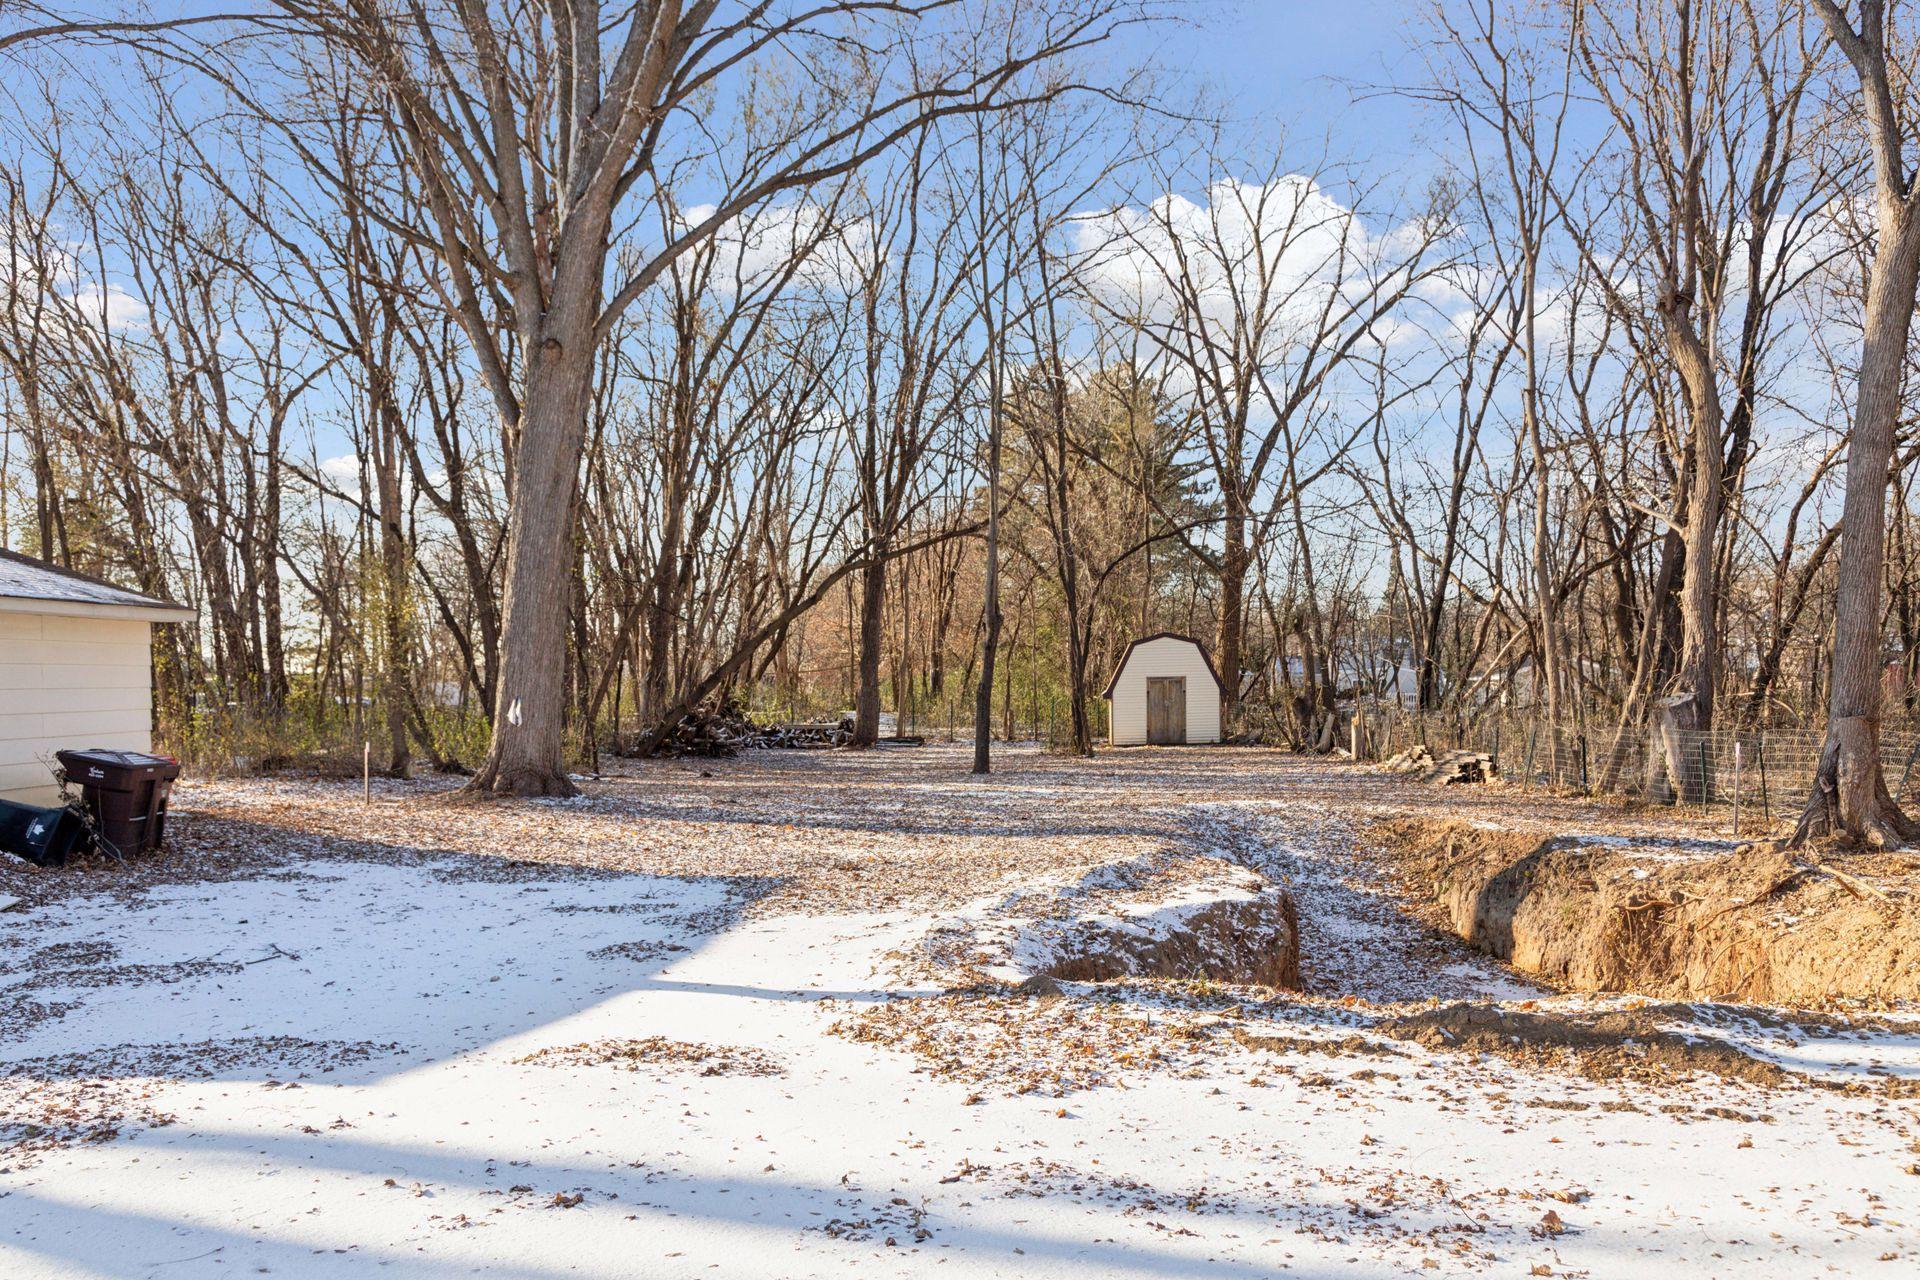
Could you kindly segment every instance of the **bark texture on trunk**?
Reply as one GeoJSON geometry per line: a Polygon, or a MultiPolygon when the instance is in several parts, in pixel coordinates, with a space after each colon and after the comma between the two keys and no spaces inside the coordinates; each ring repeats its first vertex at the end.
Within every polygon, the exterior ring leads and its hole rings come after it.
{"type": "Polygon", "coordinates": [[[997,653],[1003,622],[1000,603],[999,526],[1000,521],[999,488],[1002,443],[999,398],[999,377],[997,363],[993,375],[994,401],[990,411],[988,474],[988,521],[984,591],[984,621],[979,681],[976,688],[974,757],[971,771],[978,776],[991,773],[991,745],[993,710],[993,685],[997,653]]]}
{"type": "Polygon", "coordinates": [[[407,721],[408,702],[412,693],[410,658],[412,645],[407,610],[408,555],[401,526],[401,495],[389,438],[383,442],[384,453],[378,475],[383,573],[382,604],[386,658],[382,695],[386,710],[388,737],[388,776],[403,779],[412,777],[412,753],[407,721]]]}
{"type": "Polygon", "coordinates": [[[574,557],[573,511],[593,373],[592,327],[589,321],[570,343],[550,337],[533,353],[514,471],[516,492],[509,512],[509,545],[502,627],[502,660],[489,753],[468,787],[471,792],[518,796],[569,796],[576,793],[565,764],[565,683],[570,584],[574,557]]]}
{"type": "Polygon", "coordinates": [[[870,749],[877,743],[881,710],[880,670],[884,636],[884,613],[886,570],[885,550],[875,547],[873,554],[878,558],[862,574],[854,727],[848,746],[854,749],[870,749]]]}
{"type": "Polygon", "coordinates": [[[1238,731],[1246,613],[1246,581],[1250,568],[1250,552],[1246,545],[1248,517],[1245,504],[1231,494],[1227,497],[1227,513],[1223,525],[1224,546],[1221,559],[1220,586],[1220,610],[1215,653],[1221,678],[1226,687],[1223,692],[1223,737],[1230,737],[1238,731]]]}
{"type": "Polygon", "coordinates": [[[1676,364],[1681,368],[1692,420],[1692,472],[1683,535],[1685,559],[1680,596],[1681,638],[1677,691],[1689,697],[1685,705],[1676,705],[1676,718],[1683,729],[1704,733],[1712,727],[1719,646],[1717,624],[1718,535],[1724,497],[1722,415],[1709,355],[1697,340],[1674,338],[1668,343],[1676,364]]]}
{"type": "Polygon", "coordinates": [[[1877,240],[1868,283],[1855,419],[1847,457],[1847,477],[1837,580],[1829,726],[1813,790],[1793,837],[1795,845],[1821,836],[1846,836],[1873,846],[1892,847],[1920,838],[1920,826],[1905,816],[1884,783],[1879,741],[1885,650],[1882,613],[1885,568],[1886,504],[1920,265],[1920,199],[1905,157],[1905,140],[1889,72],[1885,5],[1863,2],[1861,30],[1854,31],[1837,5],[1822,3],[1821,17],[1859,75],[1874,158],[1877,240]]]}
{"type": "Polygon", "coordinates": [[[1910,202],[1882,193],[1879,243],[1872,267],[1854,428],[1850,445],[1836,593],[1829,724],[1813,791],[1793,837],[1796,844],[1818,837],[1845,835],[1878,847],[1893,847],[1920,838],[1920,825],[1907,818],[1885,786],[1879,743],[1885,649],[1881,618],[1885,567],[1885,509],[1907,347],[1920,269],[1920,220],[1910,202]]]}

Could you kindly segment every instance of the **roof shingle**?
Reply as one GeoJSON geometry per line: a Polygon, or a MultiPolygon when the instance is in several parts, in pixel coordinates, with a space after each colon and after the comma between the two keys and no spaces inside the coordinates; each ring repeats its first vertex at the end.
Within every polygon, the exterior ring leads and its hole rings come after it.
{"type": "Polygon", "coordinates": [[[185,610],[177,603],[127,590],[101,580],[5,550],[0,549],[0,600],[7,599],[140,609],[185,610]]]}

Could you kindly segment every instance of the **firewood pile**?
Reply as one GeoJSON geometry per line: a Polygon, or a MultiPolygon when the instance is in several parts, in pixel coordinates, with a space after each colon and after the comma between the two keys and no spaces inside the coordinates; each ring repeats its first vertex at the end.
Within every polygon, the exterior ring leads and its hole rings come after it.
{"type": "MultiPolygon", "coordinates": [[[[853,717],[849,714],[811,720],[759,724],[750,719],[737,704],[728,703],[718,707],[707,706],[686,713],[670,734],[649,749],[650,734],[620,748],[617,753],[630,757],[649,754],[665,758],[688,757],[728,758],[747,748],[776,749],[827,749],[845,747],[853,737],[853,717]]],[[[915,747],[925,744],[922,736],[897,734],[879,740],[879,745],[915,747]]]]}
{"type": "Polygon", "coordinates": [[[851,717],[761,725],[754,722],[734,703],[705,707],[688,712],[662,741],[647,752],[647,735],[619,753],[631,756],[729,758],[748,748],[789,749],[819,749],[845,746],[852,736],[851,717]]]}
{"type": "MultiPolygon", "coordinates": [[[[751,745],[758,729],[736,706],[724,705],[717,707],[701,707],[687,713],[667,736],[652,748],[651,754],[658,757],[688,757],[725,758],[735,756],[746,746],[751,745]]],[[[635,754],[647,743],[643,736],[635,754]]]]}
{"type": "Polygon", "coordinates": [[[1417,745],[1382,762],[1380,767],[1385,771],[1414,776],[1423,782],[1442,785],[1477,784],[1488,782],[1498,776],[1498,767],[1490,754],[1457,749],[1436,756],[1426,745],[1417,745]]]}
{"type": "Polygon", "coordinates": [[[849,716],[834,719],[774,724],[760,729],[751,745],[779,749],[819,749],[845,746],[852,736],[852,721],[849,716]]]}

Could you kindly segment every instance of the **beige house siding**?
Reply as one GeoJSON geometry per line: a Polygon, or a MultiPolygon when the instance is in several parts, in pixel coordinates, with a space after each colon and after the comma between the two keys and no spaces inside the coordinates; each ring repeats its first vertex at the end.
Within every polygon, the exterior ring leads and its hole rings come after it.
{"type": "Polygon", "coordinates": [[[1141,642],[1130,649],[1111,689],[1110,742],[1114,746],[1143,745],[1147,740],[1146,680],[1150,677],[1184,677],[1186,681],[1186,731],[1189,744],[1220,742],[1222,708],[1219,688],[1204,653],[1195,642],[1177,637],[1163,636],[1141,642]]]}
{"type": "Polygon", "coordinates": [[[150,622],[143,618],[76,616],[0,609],[0,799],[41,804],[57,803],[58,791],[48,767],[54,750],[75,747],[100,747],[146,751],[151,750],[150,622]]]}

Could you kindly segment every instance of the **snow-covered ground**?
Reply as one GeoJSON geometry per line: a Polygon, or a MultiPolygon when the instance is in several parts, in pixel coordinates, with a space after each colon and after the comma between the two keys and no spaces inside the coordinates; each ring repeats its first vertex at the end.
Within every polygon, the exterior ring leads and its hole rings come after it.
{"type": "Polygon", "coordinates": [[[1907,1275],[1920,1259],[1920,1108],[1899,1081],[1920,1080],[1920,1030],[1901,1020],[1807,1027],[1701,1009],[1697,1029],[1846,1088],[1609,1080],[1377,1037],[1372,1020],[1446,999],[1579,1008],[1415,924],[1371,888],[1344,825],[1360,811],[1418,797],[1407,785],[1262,751],[1125,752],[1084,763],[1010,752],[992,779],[970,779],[957,749],[913,752],[758,755],[734,762],[637,765],[568,803],[448,807],[428,783],[382,787],[371,811],[341,784],[240,782],[187,787],[169,867],[3,879],[24,900],[0,918],[0,1276],[870,1276],[1907,1275]],[[1063,910],[1142,920],[1161,890],[1176,917],[1202,892],[1253,893],[1285,884],[1300,906],[1305,993],[1288,995],[1208,984],[1069,984],[1065,998],[1028,998],[994,982],[1035,966],[1063,910]]]}

